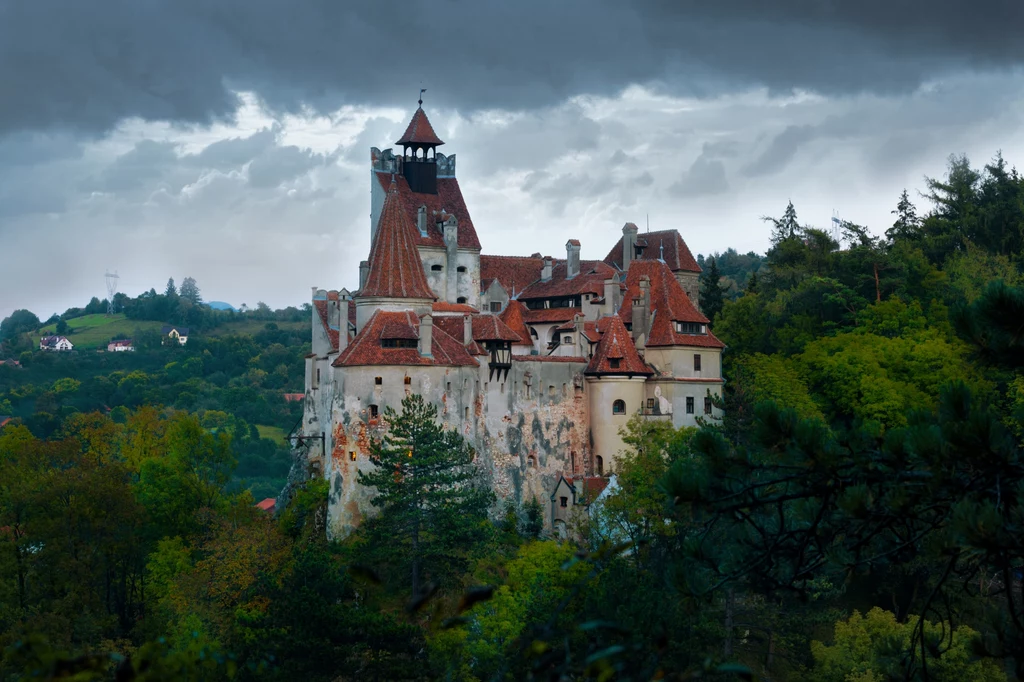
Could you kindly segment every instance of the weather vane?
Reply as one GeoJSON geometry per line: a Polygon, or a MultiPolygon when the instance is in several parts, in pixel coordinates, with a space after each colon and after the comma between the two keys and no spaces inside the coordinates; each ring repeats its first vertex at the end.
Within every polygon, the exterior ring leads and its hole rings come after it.
{"type": "Polygon", "coordinates": [[[421,88],[419,92],[419,98],[418,103],[421,107],[423,102],[422,97],[423,93],[427,91],[425,88],[421,88]]]}

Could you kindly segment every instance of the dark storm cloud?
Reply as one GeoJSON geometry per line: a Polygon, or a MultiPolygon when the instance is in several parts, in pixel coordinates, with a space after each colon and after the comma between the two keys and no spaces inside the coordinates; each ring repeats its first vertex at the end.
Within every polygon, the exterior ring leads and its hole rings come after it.
{"type": "Polygon", "coordinates": [[[714,94],[726,88],[761,84],[780,91],[802,88],[833,94],[867,90],[892,92],[914,87],[930,77],[955,69],[1018,66],[1024,58],[1024,44],[1017,35],[1024,24],[1024,4],[1017,0],[936,0],[843,2],[839,0],[641,0],[632,4],[602,0],[524,0],[512,3],[501,0],[413,0],[402,4],[324,0],[108,0],[100,3],[65,0],[1,0],[0,5],[0,131],[65,127],[99,134],[126,117],[198,123],[231,116],[238,104],[234,90],[253,90],[275,111],[295,111],[303,104],[326,110],[343,103],[410,103],[421,84],[429,88],[428,99],[459,109],[532,109],[581,93],[609,94],[632,83],[655,84],[673,93],[714,94]]]}

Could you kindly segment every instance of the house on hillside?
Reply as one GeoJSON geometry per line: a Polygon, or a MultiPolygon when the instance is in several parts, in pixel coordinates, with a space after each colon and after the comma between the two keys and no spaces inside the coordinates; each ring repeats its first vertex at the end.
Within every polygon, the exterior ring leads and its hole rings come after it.
{"type": "Polygon", "coordinates": [[[0,430],[5,426],[12,421],[12,417],[4,415],[0,415],[0,430]]]}
{"type": "Polygon", "coordinates": [[[276,498],[267,498],[253,506],[263,511],[273,514],[276,510],[276,498]]]}
{"type": "Polygon", "coordinates": [[[128,339],[122,340],[115,340],[108,343],[107,350],[109,352],[134,352],[135,349],[132,340],[128,339]]]}
{"type": "Polygon", "coordinates": [[[44,336],[40,342],[40,350],[47,351],[71,351],[74,347],[72,343],[64,336],[44,336]]]}
{"type": "Polygon", "coordinates": [[[21,368],[21,364],[19,361],[11,359],[12,360],[0,360],[0,366],[9,366],[17,368],[21,368]]]}
{"type": "Polygon", "coordinates": [[[189,331],[189,327],[165,326],[161,330],[161,334],[169,339],[176,340],[181,345],[185,345],[187,342],[189,331]]]}
{"type": "Polygon", "coordinates": [[[305,393],[285,393],[283,395],[285,402],[301,402],[305,397],[305,393]]]}

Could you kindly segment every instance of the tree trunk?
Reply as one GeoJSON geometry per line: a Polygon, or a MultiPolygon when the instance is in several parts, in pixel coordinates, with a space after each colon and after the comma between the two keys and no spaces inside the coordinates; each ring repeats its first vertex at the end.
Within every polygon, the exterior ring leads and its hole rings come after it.
{"type": "Polygon", "coordinates": [[[880,292],[879,276],[878,271],[878,266],[876,262],[873,265],[874,272],[874,276],[876,291],[876,301],[879,302],[881,301],[880,292]]]}
{"type": "Polygon", "coordinates": [[[724,629],[725,627],[725,635],[723,647],[723,655],[725,659],[729,659],[732,655],[733,651],[733,624],[734,620],[733,601],[734,596],[733,589],[729,588],[726,593],[725,614],[724,629]]]}

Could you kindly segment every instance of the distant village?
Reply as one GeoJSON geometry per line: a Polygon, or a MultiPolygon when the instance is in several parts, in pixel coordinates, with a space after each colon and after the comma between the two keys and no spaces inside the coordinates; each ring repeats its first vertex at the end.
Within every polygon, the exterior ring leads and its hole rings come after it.
{"type": "MultiPolygon", "coordinates": [[[[74,344],[64,335],[49,335],[41,338],[39,347],[40,351],[61,352],[68,352],[74,350],[74,344]]],[[[189,336],[189,327],[166,325],[161,328],[161,334],[169,343],[186,344],[189,336]]],[[[106,352],[134,352],[135,348],[133,339],[112,339],[107,345],[106,352]]]]}

